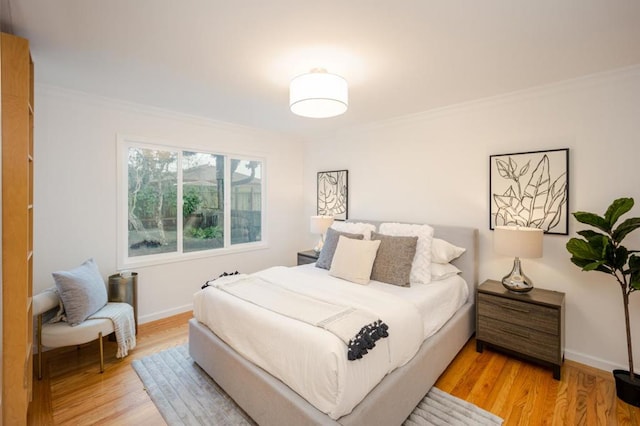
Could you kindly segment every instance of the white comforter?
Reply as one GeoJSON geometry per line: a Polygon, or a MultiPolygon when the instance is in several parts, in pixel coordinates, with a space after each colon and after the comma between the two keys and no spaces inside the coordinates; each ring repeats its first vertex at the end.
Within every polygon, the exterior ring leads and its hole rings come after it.
{"type": "Polygon", "coordinates": [[[334,419],[349,413],[384,376],[396,368],[405,364],[414,356],[423,340],[423,322],[416,307],[396,296],[345,281],[314,276],[287,267],[275,267],[254,274],[293,290],[335,303],[367,310],[376,314],[389,326],[389,337],[378,341],[375,348],[359,360],[348,362],[346,344],[328,331],[266,310],[215,288],[210,287],[195,294],[194,301],[194,313],[196,318],[205,324],[218,336],[243,356],[285,383],[314,406],[334,419]]]}

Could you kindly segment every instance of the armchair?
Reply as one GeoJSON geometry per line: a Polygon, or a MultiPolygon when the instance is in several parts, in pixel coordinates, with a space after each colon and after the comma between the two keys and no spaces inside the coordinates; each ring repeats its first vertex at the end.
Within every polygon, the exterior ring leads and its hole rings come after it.
{"type": "Polygon", "coordinates": [[[114,326],[112,320],[107,318],[101,318],[87,319],[77,325],[72,327],[67,322],[43,323],[43,315],[48,312],[59,308],[60,304],[60,299],[57,292],[52,290],[46,290],[33,297],[33,308],[34,316],[37,316],[37,338],[38,360],[38,379],[42,379],[42,351],[43,347],[55,348],[68,346],[79,345],[98,339],[100,351],[100,373],[104,372],[104,363],[103,344],[102,337],[114,332],[114,326]]]}

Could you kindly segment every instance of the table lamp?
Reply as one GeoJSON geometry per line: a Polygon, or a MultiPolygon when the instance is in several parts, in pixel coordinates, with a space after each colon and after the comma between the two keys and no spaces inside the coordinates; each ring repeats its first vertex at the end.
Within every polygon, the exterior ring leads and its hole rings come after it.
{"type": "Polygon", "coordinates": [[[310,221],[310,232],[314,234],[319,234],[320,238],[317,244],[314,248],[314,252],[320,252],[323,246],[324,242],[324,235],[327,229],[331,226],[335,219],[331,216],[311,216],[310,221]]]}
{"type": "Polygon", "coordinates": [[[536,228],[523,227],[515,226],[496,226],[494,231],[493,244],[495,253],[515,257],[512,271],[502,279],[502,285],[510,291],[520,293],[527,292],[533,289],[533,284],[530,278],[525,275],[521,268],[520,258],[538,258],[542,257],[543,247],[543,230],[536,228]]]}

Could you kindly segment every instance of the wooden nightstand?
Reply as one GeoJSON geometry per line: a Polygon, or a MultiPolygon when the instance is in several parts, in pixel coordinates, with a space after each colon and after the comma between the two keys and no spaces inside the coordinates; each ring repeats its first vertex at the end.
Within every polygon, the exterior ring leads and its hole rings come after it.
{"type": "Polygon", "coordinates": [[[302,265],[316,262],[318,258],[319,254],[313,250],[308,250],[306,251],[302,251],[297,253],[297,265],[302,265]]]}
{"type": "Polygon", "coordinates": [[[564,360],[564,293],[536,288],[527,293],[511,293],[499,281],[488,280],[478,287],[476,299],[476,350],[481,353],[485,344],[505,350],[529,360],[553,367],[553,377],[559,381],[561,373],[561,366],[564,360]]]}

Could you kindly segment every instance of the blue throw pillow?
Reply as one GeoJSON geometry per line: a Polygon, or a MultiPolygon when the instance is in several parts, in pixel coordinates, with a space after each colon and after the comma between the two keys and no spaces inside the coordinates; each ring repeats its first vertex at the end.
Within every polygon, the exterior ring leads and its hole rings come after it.
{"type": "Polygon", "coordinates": [[[355,234],[338,231],[332,228],[328,228],[326,234],[324,244],[315,265],[316,267],[329,270],[338,244],[339,237],[342,236],[353,239],[361,240],[365,237],[361,234],[355,234]]]}
{"type": "Polygon", "coordinates": [[[107,304],[107,293],[104,281],[98,269],[97,265],[93,259],[89,259],[80,266],[69,271],[60,271],[52,273],[56,286],[64,307],[67,321],[71,326],[75,326],[81,323],[88,317],[93,314],[107,304]]]}

